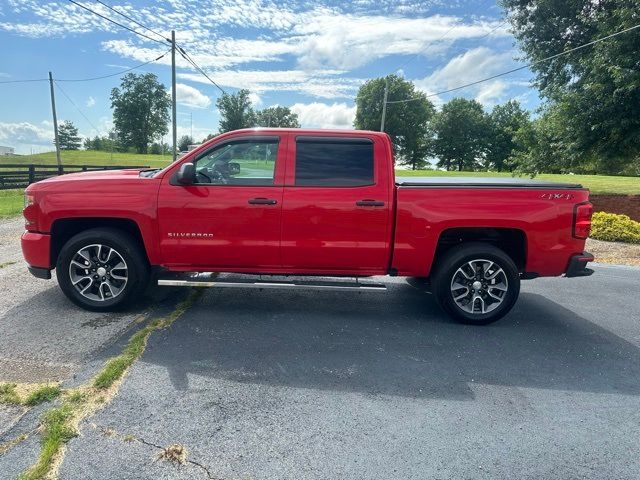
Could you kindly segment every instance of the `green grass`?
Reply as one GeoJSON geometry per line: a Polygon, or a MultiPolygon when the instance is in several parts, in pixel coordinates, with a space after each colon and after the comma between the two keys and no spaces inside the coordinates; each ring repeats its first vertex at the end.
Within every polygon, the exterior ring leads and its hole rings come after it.
{"type": "Polygon", "coordinates": [[[0,403],[12,404],[16,405],[22,403],[20,398],[16,391],[17,384],[5,383],[0,385],[0,403]]]}
{"type": "Polygon", "coordinates": [[[7,218],[19,215],[22,211],[24,204],[23,189],[12,189],[10,190],[0,190],[0,218],[7,218]]]}
{"type": "Polygon", "coordinates": [[[30,406],[35,406],[40,404],[46,402],[50,401],[58,397],[61,393],[61,387],[53,385],[46,385],[34,391],[24,400],[24,404],[30,406]]]}
{"type": "Polygon", "coordinates": [[[49,473],[55,456],[63,445],[78,434],[70,425],[75,413],[73,408],[69,405],[63,405],[49,411],[43,416],[41,450],[37,463],[26,472],[18,477],[21,480],[33,480],[45,478],[49,473]]]}
{"type": "MultiPolygon", "coordinates": [[[[163,167],[171,163],[172,159],[170,154],[161,155],[126,153],[112,152],[76,150],[77,151],[61,151],[61,159],[63,164],[74,165],[117,165],[140,166],[163,167]]],[[[0,162],[0,167],[3,163],[12,164],[56,164],[56,153],[53,151],[32,155],[27,155],[7,157],[0,162]]]]}
{"type": "MultiPolygon", "coordinates": [[[[571,175],[549,174],[541,174],[535,177],[538,179],[561,182],[578,183],[589,189],[594,194],[640,194],[640,177],[605,176],[599,175],[571,175]]],[[[396,176],[448,176],[479,177],[512,176],[508,173],[488,172],[451,172],[432,170],[396,170],[396,176]]]]}

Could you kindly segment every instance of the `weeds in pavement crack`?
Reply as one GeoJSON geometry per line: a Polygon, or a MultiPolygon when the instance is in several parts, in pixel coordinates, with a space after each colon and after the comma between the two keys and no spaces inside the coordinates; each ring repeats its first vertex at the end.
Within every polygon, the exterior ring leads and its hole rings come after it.
{"type": "Polygon", "coordinates": [[[93,424],[93,428],[99,429],[106,437],[118,438],[127,443],[134,442],[138,442],[142,444],[153,448],[159,450],[155,460],[164,460],[179,465],[190,464],[199,468],[206,474],[209,480],[220,480],[219,478],[212,475],[208,467],[196,461],[189,459],[187,455],[187,450],[185,446],[180,444],[175,444],[165,447],[136,436],[128,434],[120,434],[110,427],[103,427],[93,424]]]}
{"type": "Polygon", "coordinates": [[[22,405],[32,407],[42,403],[51,401],[58,397],[62,392],[61,388],[56,384],[27,384],[5,383],[0,385],[0,403],[16,405],[22,405]]]}
{"type": "MultiPolygon", "coordinates": [[[[41,423],[41,450],[37,462],[20,476],[19,480],[36,480],[55,477],[64,457],[66,443],[79,434],[79,425],[82,420],[88,418],[105,405],[117,394],[123,378],[130,367],[143,353],[150,335],[154,331],[168,327],[186,311],[201,296],[201,291],[195,289],[188,298],[179,304],[168,316],[152,321],[132,336],[121,354],[109,360],[91,382],[74,389],[62,391],[58,389],[57,396],[64,392],[60,405],[48,411],[43,415],[41,423]]],[[[9,399],[14,399],[15,389],[7,388],[5,394],[0,388],[0,395],[7,395],[9,399]]],[[[50,398],[52,391],[40,391],[34,399],[50,398]]]]}

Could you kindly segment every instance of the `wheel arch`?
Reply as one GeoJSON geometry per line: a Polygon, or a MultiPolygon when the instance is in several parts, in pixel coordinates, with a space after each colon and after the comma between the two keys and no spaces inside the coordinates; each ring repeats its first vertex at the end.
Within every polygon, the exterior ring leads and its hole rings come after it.
{"type": "Polygon", "coordinates": [[[457,227],[443,230],[439,237],[435,252],[433,265],[431,271],[433,272],[437,267],[440,259],[453,247],[467,243],[484,243],[492,245],[500,249],[511,258],[520,272],[525,272],[526,268],[527,248],[527,239],[526,234],[523,230],[515,228],[479,227],[457,227]]]}
{"type": "Polygon", "coordinates": [[[78,233],[95,228],[109,228],[121,231],[129,235],[138,245],[144,254],[147,261],[149,263],[149,257],[142,233],[138,224],[133,220],[125,218],[80,217],[82,218],[64,218],[55,220],[51,228],[51,265],[55,265],[59,254],[66,242],[78,233]]]}

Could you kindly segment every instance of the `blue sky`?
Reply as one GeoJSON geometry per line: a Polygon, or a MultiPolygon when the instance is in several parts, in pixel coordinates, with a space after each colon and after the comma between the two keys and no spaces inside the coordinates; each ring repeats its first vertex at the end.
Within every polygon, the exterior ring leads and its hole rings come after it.
{"type": "MultiPolygon", "coordinates": [[[[229,92],[248,87],[256,109],[278,104],[289,106],[299,115],[302,124],[307,127],[350,128],[355,114],[354,99],[359,85],[365,80],[395,72],[414,82],[422,90],[430,94],[471,82],[522,64],[500,7],[493,0],[357,0],[350,2],[315,1],[207,0],[103,0],[108,4],[163,35],[175,28],[178,42],[206,72],[229,92]]],[[[116,73],[164,54],[170,47],[137,36],[64,1],[0,0],[0,81],[46,78],[50,69],[57,79],[79,79],[116,73]]],[[[52,150],[51,113],[48,82],[0,84],[0,145],[14,146],[20,154],[52,150]]],[[[119,76],[91,82],[59,82],[74,104],[58,89],[56,93],[59,120],[73,120],[83,136],[105,135],[111,127],[110,90],[119,84],[119,76]]],[[[196,141],[217,129],[219,117],[214,104],[221,92],[180,58],[178,62],[178,115],[179,135],[191,133],[191,118],[196,141]]],[[[487,108],[515,97],[532,110],[540,103],[535,90],[530,86],[531,72],[525,70],[460,91],[454,95],[477,99],[487,108]]],[[[155,73],[164,84],[170,86],[170,55],[136,71],[155,73]]],[[[91,8],[138,30],[145,31],[92,0],[78,0],[91,8]]],[[[437,106],[452,98],[451,94],[431,97],[437,106]]]]}

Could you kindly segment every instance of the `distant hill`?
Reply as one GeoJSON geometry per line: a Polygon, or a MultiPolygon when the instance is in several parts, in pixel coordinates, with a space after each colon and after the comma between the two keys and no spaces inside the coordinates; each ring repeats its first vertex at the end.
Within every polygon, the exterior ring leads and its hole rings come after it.
{"type": "MultiPolygon", "coordinates": [[[[111,165],[143,166],[160,167],[168,165],[172,160],[170,154],[160,155],[127,153],[111,152],[84,150],[78,150],[74,151],[61,151],[62,164],[111,165]]],[[[56,164],[56,153],[54,151],[30,155],[17,155],[0,157],[0,164],[4,163],[25,164],[33,163],[40,164],[56,164]]]]}

